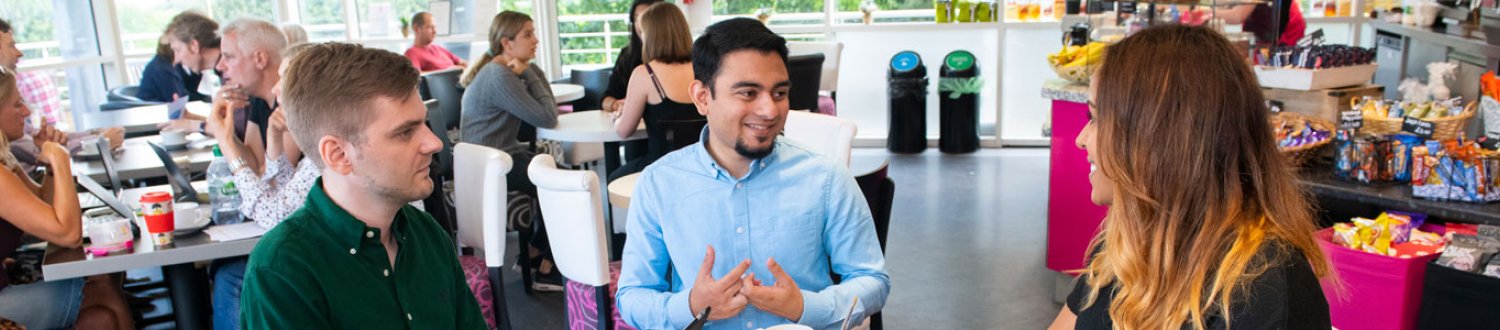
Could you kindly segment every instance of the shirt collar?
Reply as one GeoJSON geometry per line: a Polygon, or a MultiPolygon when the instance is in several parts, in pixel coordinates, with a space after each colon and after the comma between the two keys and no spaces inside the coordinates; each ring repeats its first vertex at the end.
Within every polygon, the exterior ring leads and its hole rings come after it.
{"type": "MultiPolygon", "coordinates": [[[[707,145],[709,142],[709,127],[706,125],[700,133],[700,140],[698,145],[691,147],[698,151],[697,161],[705,167],[703,168],[717,179],[726,179],[730,181],[737,181],[734,177],[718,164],[708,149],[707,145]]],[[[779,136],[773,143],[773,148],[771,153],[764,158],[752,160],[744,177],[737,180],[744,181],[750,179],[770,165],[775,164],[784,146],[779,136]]]]}
{"type": "MultiPolygon", "coordinates": [[[[327,231],[340,246],[346,246],[352,248],[358,248],[363,239],[376,237],[380,236],[380,229],[370,227],[350,214],[344,209],[331,200],[323,186],[322,178],[320,176],[314,183],[310,190],[304,207],[311,211],[320,220],[316,222],[327,231]]],[[[404,208],[397,212],[390,228],[391,232],[400,240],[405,240],[405,212],[404,208]]]]}

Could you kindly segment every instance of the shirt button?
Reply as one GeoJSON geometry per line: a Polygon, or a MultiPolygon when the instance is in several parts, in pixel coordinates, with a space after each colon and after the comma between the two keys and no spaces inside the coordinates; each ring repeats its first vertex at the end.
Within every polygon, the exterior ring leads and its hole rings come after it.
{"type": "Polygon", "coordinates": [[[742,189],[743,187],[743,183],[737,183],[736,186],[737,189],[742,189]]]}
{"type": "Polygon", "coordinates": [[[746,328],[754,328],[754,322],[752,321],[746,323],[746,328]]]}
{"type": "Polygon", "coordinates": [[[352,247],[349,251],[350,254],[353,255],[357,253],[357,250],[353,248],[352,247]]]}
{"type": "Polygon", "coordinates": [[[413,319],[411,314],[409,313],[407,313],[407,316],[409,321],[413,319]]]}
{"type": "Polygon", "coordinates": [[[383,275],[387,277],[389,276],[389,269],[385,269],[387,270],[383,270],[383,275]]]}
{"type": "Polygon", "coordinates": [[[373,238],[374,234],[373,231],[369,231],[366,233],[366,237],[369,238],[373,238]]]}
{"type": "Polygon", "coordinates": [[[736,233],[738,233],[743,234],[745,230],[743,226],[736,228],[736,233]]]}

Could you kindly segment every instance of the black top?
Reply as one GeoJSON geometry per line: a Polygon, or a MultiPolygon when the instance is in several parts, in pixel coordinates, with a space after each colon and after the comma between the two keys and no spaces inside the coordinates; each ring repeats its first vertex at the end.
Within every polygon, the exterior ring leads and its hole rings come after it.
{"type": "Polygon", "coordinates": [[[269,118],[275,108],[265,100],[252,96],[249,99],[249,105],[244,111],[236,113],[235,126],[235,131],[238,138],[243,141],[247,132],[247,122],[252,122],[258,125],[262,145],[265,145],[269,118]]]}
{"type": "MultiPolygon", "coordinates": [[[[1318,280],[1308,263],[1292,248],[1276,241],[1264,245],[1255,257],[1256,262],[1275,260],[1276,264],[1254,279],[1248,288],[1236,292],[1249,295],[1235,298],[1231,320],[1235,329],[1331,329],[1331,324],[1328,305],[1318,280]]],[[[1113,285],[1100,291],[1099,296],[1089,308],[1080,310],[1089,289],[1085,280],[1080,276],[1067,300],[1067,308],[1077,316],[1075,329],[1111,329],[1113,325],[1108,312],[1114,293],[1113,285]]],[[[1209,312],[1204,324],[1210,329],[1226,329],[1222,315],[1216,312],[1209,312]]],[[[1183,329],[1191,329],[1190,325],[1184,324],[1183,329]]]]}
{"type": "Polygon", "coordinates": [[[611,97],[617,99],[624,99],[627,93],[629,80],[635,68],[643,64],[640,51],[630,46],[626,46],[619,54],[616,60],[607,85],[601,97],[601,106],[609,106],[602,102],[602,97],[611,97]]]}
{"type": "Polygon", "coordinates": [[[698,113],[695,105],[691,103],[680,103],[670,99],[649,64],[644,64],[655,88],[661,99],[661,103],[655,104],[647,103],[642,117],[648,133],[648,153],[644,160],[647,165],[670,152],[685,146],[698,142],[702,128],[706,123],[706,117],[698,113]]]}
{"type": "Polygon", "coordinates": [[[187,71],[180,66],[171,63],[172,59],[161,56],[154,56],[143,70],[141,80],[135,96],[145,101],[162,102],[171,102],[173,94],[183,97],[187,97],[191,101],[207,101],[208,97],[196,91],[203,77],[201,74],[187,71]]]}

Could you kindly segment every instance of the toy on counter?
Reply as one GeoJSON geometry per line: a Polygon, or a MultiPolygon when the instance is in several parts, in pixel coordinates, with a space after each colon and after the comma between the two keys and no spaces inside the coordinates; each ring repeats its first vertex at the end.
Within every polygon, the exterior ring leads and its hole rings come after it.
{"type": "Polygon", "coordinates": [[[1454,73],[1457,68],[1457,64],[1450,62],[1434,62],[1428,64],[1427,68],[1429,72],[1428,85],[1428,90],[1433,99],[1438,100],[1445,100],[1449,98],[1451,91],[1446,85],[1446,80],[1454,77],[1454,73]]]}

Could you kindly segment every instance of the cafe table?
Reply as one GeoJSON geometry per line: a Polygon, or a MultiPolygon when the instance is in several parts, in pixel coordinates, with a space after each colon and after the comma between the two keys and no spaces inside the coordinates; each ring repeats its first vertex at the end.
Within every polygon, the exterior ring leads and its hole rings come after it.
{"type": "MultiPolygon", "coordinates": [[[[159,131],[157,125],[169,121],[168,103],[108,111],[99,111],[82,115],[76,118],[79,130],[87,130],[114,127],[123,127],[127,136],[135,136],[153,134],[159,131]]],[[[211,104],[199,101],[187,102],[186,108],[188,112],[207,117],[210,112],[211,104]]]]}
{"type": "MultiPolygon", "coordinates": [[[[160,137],[155,135],[129,138],[114,152],[112,157],[115,170],[122,180],[132,180],[168,176],[160,159],[147,143],[152,142],[161,144],[160,137]]],[[[217,143],[212,139],[195,133],[188,136],[189,143],[184,149],[168,151],[180,167],[191,172],[204,172],[213,159],[212,146],[217,143]]],[[[98,182],[107,183],[108,179],[102,161],[97,159],[84,160],[75,156],[72,168],[74,173],[86,175],[98,182]]]]}
{"type": "MultiPolygon", "coordinates": [[[[249,255],[258,241],[259,237],[225,242],[217,242],[201,231],[173,237],[175,242],[169,246],[155,246],[147,236],[136,239],[132,250],[112,253],[104,256],[95,256],[77,248],[47,247],[41,271],[45,280],[51,281],[122,272],[127,270],[154,267],[161,267],[168,286],[178,329],[210,329],[212,320],[207,273],[194,267],[194,263],[249,255]]],[[[121,200],[127,205],[136,206],[140,196],[149,192],[171,192],[171,187],[164,185],[123,190],[121,200]]],[[[197,190],[206,191],[206,182],[200,181],[192,183],[197,190]]]]}
{"type": "Polygon", "coordinates": [[[558,103],[565,103],[575,101],[583,98],[585,94],[585,88],[581,85],[565,83],[553,83],[551,86],[555,101],[558,103]]]}

